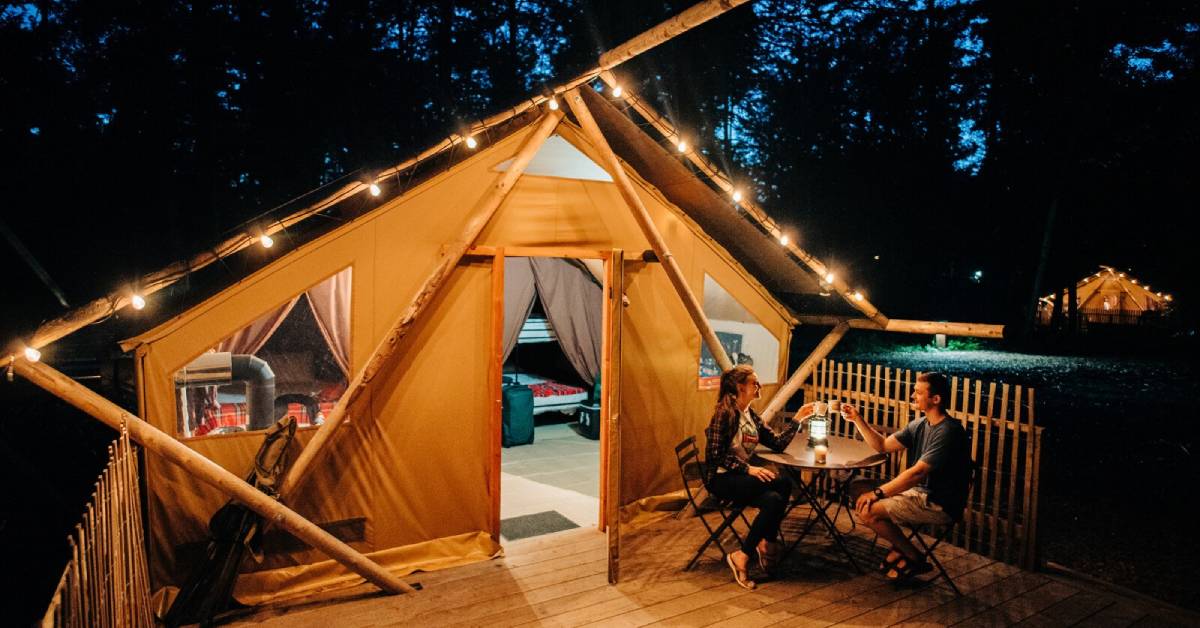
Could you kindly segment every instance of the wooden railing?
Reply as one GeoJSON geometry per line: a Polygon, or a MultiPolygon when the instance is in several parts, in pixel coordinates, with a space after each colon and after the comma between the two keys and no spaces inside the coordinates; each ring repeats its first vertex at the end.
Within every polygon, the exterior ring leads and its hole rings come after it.
{"type": "Polygon", "coordinates": [[[109,447],[109,462],[96,484],[91,502],[87,506],[82,521],[68,538],[71,556],[40,625],[44,627],[71,626],[127,626],[150,627],[156,625],[150,606],[148,573],[142,522],[142,509],[137,456],[126,431],[109,447]]]}
{"type": "MultiPolygon", "coordinates": [[[[1035,425],[1035,396],[1032,388],[952,377],[950,414],[962,422],[971,439],[971,454],[980,471],[972,487],[963,524],[956,529],[951,541],[964,549],[1025,568],[1034,568],[1038,562],[1037,539],[1038,487],[1043,427],[1035,425]]],[[[805,401],[818,400],[855,403],[867,422],[889,433],[902,428],[918,415],[909,402],[918,372],[870,364],[842,363],[826,360],[817,367],[804,389],[805,401]]],[[[892,477],[907,467],[904,454],[892,458],[886,466],[871,474],[892,477]]],[[[858,437],[852,425],[837,415],[830,430],[836,435],[858,437]]]]}

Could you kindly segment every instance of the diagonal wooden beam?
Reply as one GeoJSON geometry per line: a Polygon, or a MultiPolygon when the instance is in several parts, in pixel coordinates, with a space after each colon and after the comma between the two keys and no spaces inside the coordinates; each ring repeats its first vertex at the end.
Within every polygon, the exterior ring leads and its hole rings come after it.
{"type": "Polygon", "coordinates": [[[927,334],[944,334],[950,336],[961,336],[985,338],[1003,338],[1005,326],[993,324],[927,321],[898,319],[889,319],[886,325],[881,326],[873,320],[858,318],[850,319],[837,316],[815,315],[800,315],[796,318],[801,324],[816,325],[835,325],[845,321],[851,328],[859,329],[877,330],[900,333],[927,334]]]}
{"type": "MultiPolygon", "coordinates": [[[[856,293],[842,277],[834,275],[832,283],[827,281],[832,272],[825,264],[797,244],[794,237],[783,247],[803,263],[822,283],[826,284],[850,305],[881,326],[885,326],[888,319],[865,297],[855,297],[856,293]]],[[[680,131],[643,99],[627,90],[621,98],[666,139],[676,143],[680,137],[680,131]]],[[[704,157],[701,152],[694,148],[685,152],[683,156],[700,172],[707,176],[714,186],[731,195],[736,187],[730,177],[704,157]]],[[[782,227],[746,192],[739,204],[753,220],[760,224],[773,237],[778,238],[784,233],[782,227]]],[[[614,75],[606,70],[599,75],[608,85],[615,87],[618,83],[614,75]]]]}
{"type": "Polygon", "coordinates": [[[607,142],[576,88],[565,95],[565,100],[578,121],[585,135],[601,154],[619,191],[632,213],[638,225],[660,261],[672,285],[683,302],[685,308],[722,371],[732,368],[732,363],[703,312],[703,308],[688,284],[679,266],[653,222],[649,213],[616,155],[607,142]]]}
{"type": "Polygon", "coordinates": [[[316,525],[210,460],[138,417],[127,412],[98,394],[44,363],[18,359],[12,363],[16,373],[118,431],[125,424],[131,437],[148,450],[187,470],[190,475],[212,486],[225,495],[245,505],[269,522],[276,523],[302,541],[319,550],[388,593],[415,592],[411,586],[316,525]]]}
{"type": "Polygon", "coordinates": [[[557,126],[563,115],[563,110],[547,112],[522,146],[507,171],[501,174],[494,185],[479,199],[471,218],[457,239],[449,243],[419,290],[414,300],[400,315],[366,361],[363,367],[352,379],[330,415],[301,453],[285,477],[280,492],[281,498],[285,500],[305,478],[315,460],[322,454],[325,447],[345,419],[348,408],[370,385],[373,379],[393,358],[395,350],[430,303],[438,290],[485,227],[514,186],[536,153],[557,126]]]}
{"type": "Polygon", "coordinates": [[[600,70],[608,70],[670,39],[747,2],[749,0],[704,0],[616,47],[602,54],[599,59],[600,70]]]}
{"type": "Polygon", "coordinates": [[[783,409],[788,400],[801,388],[821,360],[825,359],[850,328],[848,322],[842,321],[837,324],[822,340],[787,381],[776,393],[762,413],[761,417],[764,423],[769,423],[778,412],[783,409]]]}

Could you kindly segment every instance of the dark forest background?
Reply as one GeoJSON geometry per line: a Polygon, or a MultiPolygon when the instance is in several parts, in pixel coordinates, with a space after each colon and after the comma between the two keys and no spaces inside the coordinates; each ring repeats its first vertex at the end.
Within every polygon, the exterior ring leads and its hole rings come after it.
{"type": "MultiPolygon", "coordinates": [[[[621,81],[670,117],[700,150],[750,188],[802,246],[829,263],[890,316],[1015,324],[1027,313],[1044,249],[1042,295],[1108,263],[1174,296],[1186,329],[1195,328],[1189,277],[1198,256],[1189,217],[1197,206],[1199,2],[1177,0],[982,0],[818,2],[762,0],[745,5],[616,69],[621,81]]],[[[402,161],[453,132],[593,67],[599,54],[687,7],[692,1],[501,0],[478,3],[344,0],[201,2],[69,0],[0,4],[0,269],[0,342],[6,343],[67,310],[26,263],[36,258],[72,307],[97,298],[173,261],[192,256],[302,193],[402,161]]],[[[0,588],[21,622],[41,611],[65,560],[65,535],[80,513],[111,433],[19,380],[6,388],[0,419],[0,473],[6,486],[0,516],[0,561],[7,566],[0,588]]]]}
{"type": "MultiPolygon", "coordinates": [[[[1103,264],[1114,265],[1167,292],[1182,292],[1194,257],[1193,235],[1182,224],[1196,200],[1198,3],[1187,1],[754,1],[617,69],[622,80],[665,112],[716,162],[746,182],[803,246],[832,264],[891,316],[1013,323],[1028,308],[1047,224],[1051,225],[1044,285],[1064,285],[1103,264]]],[[[4,160],[2,219],[75,305],[107,293],[133,278],[217,243],[242,222],[304,192],[366,169],[397,163],[459,128],[592,67],[599,53],[689,6],[690,1],[305,2],[250,1],[207,3],[153,1],[0,3],[0,83],[5,111],[0,121],[0,153],[4,160]]],[[[0,325],[11,336],[63,312],[61,306],[8,243],[0,247],[7,295],[0,325]]]]}

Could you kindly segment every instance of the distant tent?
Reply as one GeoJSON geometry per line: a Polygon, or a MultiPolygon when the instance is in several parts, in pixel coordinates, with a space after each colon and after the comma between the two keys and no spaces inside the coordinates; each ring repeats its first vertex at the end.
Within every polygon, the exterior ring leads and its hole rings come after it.
{"type": "MultiPolygon", "coordinates": [[[[1152,291],[1150,286],[1146,285],[1135,278],[1110,266],[1101,266],[1098,271],[1079,280],[1076,284],[1076,305],[1081,323],[1093,325],[1135,325],[1160,320],[1169,309],[1173,298],[1170,294],[1152,291]]],[[[1039,323],[1049,325],[1053,318],[1055,306],[1069,298],[1065,290],[1058,300],[1053,293],[1039,299],[1039,323]]]]}

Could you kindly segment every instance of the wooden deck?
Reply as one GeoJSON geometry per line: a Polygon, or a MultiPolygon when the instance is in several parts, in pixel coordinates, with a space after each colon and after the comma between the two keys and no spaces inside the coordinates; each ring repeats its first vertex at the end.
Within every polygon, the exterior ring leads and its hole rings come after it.
{"type": "MultiPolygon", "coordinates": [[[[384,596],[365,586],[289,607],[264,609],[236,618],[234,624],[272,626],[514,626],[519,625],[594,626],[872,626],[893,625],[916,626],[1177,626],[1200,625],[1200,616],[1136,595],[1061,577],[1023,571],[950,546],[937,553],[965,595],[959,598],[942,582],[896,586],[875,573],[857,574],[824,535],[812,534],[784,564],[781,578],[760,582],[757,591],[739,589],[714,549],[689,573],[681,570],[705,535],[697,521],[672,519],[628,534],[623,538],[621,581],[616,587],[607,585],[605,537],[593,529],[573,530],[507,544],[505,558],[437,572],[415,574],[406,580],[420,582],[425,589],[415,595],[384,596]]],[[[849,540],[854,555],[878,563],[869,536],[856,533],[849,540]]],[[[789,518],[784,532],[797,523],[789,518]]]]}

